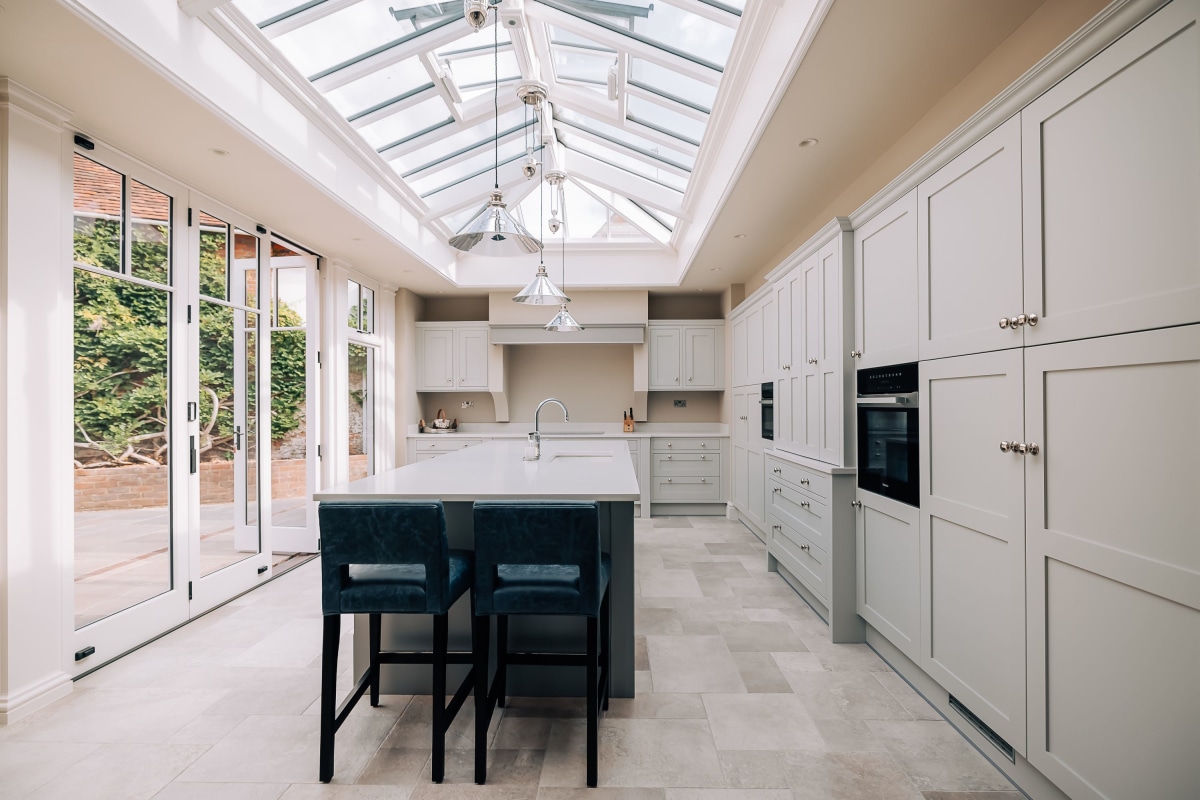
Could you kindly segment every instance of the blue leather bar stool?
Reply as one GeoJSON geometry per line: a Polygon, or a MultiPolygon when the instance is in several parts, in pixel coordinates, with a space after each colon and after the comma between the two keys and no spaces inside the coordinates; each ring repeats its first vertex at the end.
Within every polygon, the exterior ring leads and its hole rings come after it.
{"type": "Polygon", "coordinates": [[[598,717],[600,708],[608,709],[611,618],[608,588],[611,571],[611,557],[601,552],[598,504],[594,502],[530,501],[481,501],[474,503],[475,568],[473,644],[475,655],[476,753],[475,780],[478,785],[486,782],[487,733],[494,708],[504,706],[508,664],[586,667],[587,727],[587,786],[597,786],[598,717]],[[507,639],[508,615],[565,615],[586,617],[586,654],[508,652],[507,639]],[[487,685],[491,615],[497,616],[497,670],[490,692],[487,685]]]}
{"type": "Polygon", "coordinates": [[[319,508],[322,570],[323,636],[320,753],[319,778],[328,783],[334,774],[334,735],[369,686],[371,706],[379,705],[380,664],[431,664],[433,668],[432,781],[440,783],[444,777],[445,734],[473,686],[474,665],[449,704],[445,704],[447,664],[473,664],[472,653],[448,653],[448,611],[471,586],[474,560],[471,551],[449,549],[442,501],[429,500],[352,503],[322,503],[319,508]],[[370,664],[342,705],[335,710],[338,654],[342,613],[369,614],[370,664]],[[425,614],[433,616],[433,651],[381,651],[381,614],[425,614]]]}

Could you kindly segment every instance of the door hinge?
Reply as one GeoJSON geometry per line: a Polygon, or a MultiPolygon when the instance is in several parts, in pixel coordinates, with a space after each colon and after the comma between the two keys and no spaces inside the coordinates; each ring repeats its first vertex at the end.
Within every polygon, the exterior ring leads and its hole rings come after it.
{"type": "Polygon", "coordinates": [[[192,228],[193,224],[193,210],[189,207],[187,210],[187,226],[192,228]]]}
{"type": "Polygon", "coordinates": [[[189,325],[192,321],[192,308],[191,304],[187,304],[187,322],[189,325]]]}
{"type": "Polygon", "coordinates": [[[316,357],[318,368],[323,368],[321,352],[319,349],[316,354],[316,357]]]}
{"type": "Polygon", "coordinates": [[[189,436],[190,442],[189,441],[190,454],[189,458],[190,468],[190,474],[196,474],[198,470],[198,455],[196,447],[196,436],[189,436]]]}
{"type": "Polygon", "coordinates": [[[318,445],[317,448],[317,456],[319,460],[322,458],[322,450],[320,445],[318,445]]]}
{"type": "Polygon", "coordinates": [[[191,600],[193,599],[193,584],[190,580],[188,583],[188,599],[191,600]]]}

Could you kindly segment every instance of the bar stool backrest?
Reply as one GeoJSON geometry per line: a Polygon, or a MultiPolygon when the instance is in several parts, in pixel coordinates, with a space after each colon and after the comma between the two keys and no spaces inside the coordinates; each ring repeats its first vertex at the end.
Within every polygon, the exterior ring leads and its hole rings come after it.
{"type": "Polygon", "coordinates": [[[603,592],[598,503],[571,501],[477,501],[474,506],[476,577],[474,595],[477,615],[506,614],[508,610],[496,607],[494,601],[501,567],[519,572],[527,581],[537,584],[543,579],[559,588],[554,595],[554,608],[547,608],[541,613],[590,616],[598,616],[603,592]],[[561,588],[565,582],[575,585],[577,589],[567,592],[566,606],[561,588]],[[578,574],[578,581],[564,581],[565,576],[578,574]]]}
{"type": "Polygon", "coordinates": [[[403,588],[401,594],[395,595],[401,607],[375,609],[373,613],[446,613],[448,605],[449,551],[443,503],[438,500],[324,503],[318,507],[321,541],[323,611],[325,615],[368,611],[357,607],[343,608],[343,595],[358,579],[350,574],[353,566],[363,577],[362,583],[382,584],[389,581],[403,588]],[[381,565],[406,567],[389,572],[369,569],[381,565]]]}

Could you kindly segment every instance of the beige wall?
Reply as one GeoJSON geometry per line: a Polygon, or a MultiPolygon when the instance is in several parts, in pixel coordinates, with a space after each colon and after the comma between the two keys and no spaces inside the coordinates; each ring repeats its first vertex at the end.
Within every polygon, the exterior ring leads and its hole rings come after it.
{"type": "Polygon", "coordinates": [[[1048,0],[973,70],[941,99],[856,179],[849,184],[817,215],[798,226],[796,235],[745,283],[745,295],[751,294],[761,286],[765,275],[805,242],[833,217],[850,215],[1043,58],[1108,4],[1107,0],[1048,0]]]}
{"type": "Polygon", "coordinates": [[[398,289],[395,296],[395,399],[395,415],[396,446],[395,463],[399,466],[407,463],[407,449],[404,437],[408,425],[416,422],[420,414],[420,395],[415,391],[416,381],[416,333],[415,322],[423,318],[424,304],[421,297],[406,289],[398,289]]]}
{"type": "Polygon", "coordinates": [[[486,392],[423,392],[418,395],[420,406],[420,415],[409,420],[407,424],[416,424],[421,418],[427,422],[435,418],[439,409],[443,410],[447,418],[456,419],[460,422],[496,422],[495,403],[491,394],[486,392]],[[471,404],[470,408],[462,408],[463,401],[471,404]]]}
{"type": "MultiPolygon", "coordinates": [[[[531,421],[538,404],[545,398],[556,397],[565,403],[571,414],[571,422],[621,422],[621,411],[633,405],[633,346],[617,344],[552,344],[548,345],[507,345],[505,374],[511,421],[531,421]]],[[[544,420],[561,421],[561,411],[556,408],[543,411],[544,420]]]]}
{"type": "Polygon", "coordinates": [[[648,316],[650,320],[698,320],[723,319],[721,294],[715,292],[700,294],[650,294],[648,300],[648,316]]]}
{"type": "Polygon", "coordinates": [[[433,297],[424,299],[423,315],[419,321],[441,322],[462,321],[488,321],[488,297],[483,295],[478,297],[433,297]]]}
{"type": "Polygon", "coordinates": [[[647,393],[647,421],[654,423],[717,422],[723,421],[721,417],[723,392],[682,392],[655,391],[647,393]],[[685,408],[676,408],[673,404],[676,399],[686,401],[685,408]]]}

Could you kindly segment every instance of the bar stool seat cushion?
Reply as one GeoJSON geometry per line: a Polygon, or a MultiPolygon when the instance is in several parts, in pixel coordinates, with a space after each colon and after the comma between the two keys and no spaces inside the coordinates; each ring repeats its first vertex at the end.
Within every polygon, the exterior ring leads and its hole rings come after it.
{"type": "MultiPolygon", "coordinates": [[[[496,569],[497,574],[493,596],[493,613],[504,614],[561,614],[564,608],[576,608],[582,605],[580,571],[578,566],[555,564],[499,564],[496,569]]],[[[599,591],[602,596],[608,585],[611,572],[611,557],[601,553],[599,591]]]]}
{"type": "MultiPolygon", "coordinates": [[[[431,605],[439,605],[440,599],[431,604],[426,594],[426,577],[425,566],[421,564],[349,564],[348,575],[341,588],[339,601],[342,613],[381,613],[424,614],[431,605]]],[[[448,550],[448,578],[445,591],[449,598],[457,599],[469,588],[474,578],[474,554],[467,550],[448,550]]]]}

